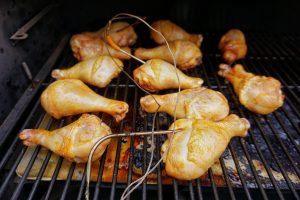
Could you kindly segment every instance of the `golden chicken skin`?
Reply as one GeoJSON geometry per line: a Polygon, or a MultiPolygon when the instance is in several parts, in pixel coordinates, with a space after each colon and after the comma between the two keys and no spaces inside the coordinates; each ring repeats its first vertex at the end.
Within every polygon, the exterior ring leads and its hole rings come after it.
{"type": "MultiPolygon", "coordinates": [[[[58,129],[50,131],[41,129],[25,129],[19,134],[19,138],[22,140],[24,145],[29,146],[41,145],[52,151],[57,154],[71,161],[79,163],[83,163],[87,162],[89,154],[92,148],[98,140],[107,135],[111,134],[111,129],[95,115],[83,114],[79,119],[68,125],[58,129]]],[[[103,141],[96,150],[94,154],[92,159],[93,161],[97,160],[101,157],[110,141],[110,139],[103,141]]]]}
{"type": "MultiPolygon", "coordinates": [[[[130,26],[127,22],[123,22],[119,21],[121,22],[115,22],[111,23],[109,32],[108,33],[113,41],[121,47],[131,46],[131,45],[135,44],[135,43],[137,39],[137,35],[134,30],[132,26],[130,26]]],[[[78,34],[74,35],[71,39],[71,43],[75,41],[77,37],[78,36],[83,35],[83,36],[100,38],[104,40],[106,40],[106,35],[105,30],[106,32],[106,27],[104,27],[94,32],[85,32],[78,34]]]]}
{"type": "MultiPolygon", "coordinates": [[[[176,111],[176,118],[183,118],[204,119],[214,121],[218,121],[226,117],[229,113],[229,108],[228,101],[222,93],[209,89],[202,87],[198,87],[200,88],[186,89],[181,91],[179,96],[179,100],[177,104],[176,111]]],[[[159,95],[148,95],[140,99],[140,104],[143,110],[147,112],[153,113],[157,111],[160,112],[165,112],[174,117],[174,110],[176,103],[178,93],[169,93],[171,94],[159,95]],[[159,106],[159,110],[156,101],[159,103],[160,107],[159,106]],[[155,102],[154,97],[156,100],[155,102]]]]}
{"type": "Polygon", "coordinates": [[[134,70],[133,75],[135,81],[143,88],[148,91],[153,92],[166,89],[174,89],[179,87],[179,84],[182,89],[187,89],[200,87],[204,81],[200,78],[192,77],[186,75],[181,71],[169,63],[163,60],[159,59],[151,59],[144,64],[134,70]],[[176,71],[178,75],[177,79],[176,71]],[[179,82],[177,81],[179,77],[179,82]]]}
{"type": "MultiPolygon", "coordinates": [[[[197,46],[193,43],[189,41],[180,40],[176,40],[176,41],[171,42],[170,41],[169,46],[174,55],[175,59],[176,65],[178,65],[178,69],[185,70],[193,68],[202,63],[202,54],[198,46],[197,46]]],[[[162,59],[172,64],[173,64],[173,58],[167,46],[168,45],[162,45],[157,47],[149,49],[141,48],[137,48],[135,52],[135,56],[143,60],[147,60],[155,58],[160,59],[162,59]]]]}
{"type": "MultiPolygon", "coordinates": [[[[157,20],[151,24],[152,27],[158,31],[161,32],[168,42],[171,42],[177,40],[187,40],[192,42],[198,46],[198,48],[201,44],[204,37],[200,34],[191,34],[185,31],[185,30],[169,20],[157,20]]],[[[165,40],[159,34],[152,30],[151,29],[150,35],[153,40],[158,44],[164,44],[165,40]]]]}
{"type": "Polygon", "coordinates": [[[260,114],[268,114],[274,111],[283,105],[284,101],[284,97],[282,93],[281,87],[281,83],[276,79],[272,77],[260,76],[255,75],[251,73],[245,71],[242,65],[237,64],[232,68],[228,65],[224,64],[220,64],[218,74],[223,77],[227,79],[233,86],[235,92],[238,96],[241,104],[251,111],[260,114]]]}
{"type": "Polygon", "coordinates": [[[110,99],[104,97],[99,95],[92,90],[81,81],[74,79],[65,79],[63,80],[59,80],[52,83],[44,90],[41,96],[41,103],[46,112],[52,116],[57,119],[67,116],[90,112],[103,112],[108,114],[114,117],[117,122],[121,121],[125,117],[129,107],[126,102],[110,99]]]}
{"type": "Polygon", "coordinates": [[[175,130],[181,130],[174,134],[171,143],[171,134],[162,146],[161,151],[162,156],[168,150],[163,159],[165,163],[165,170],[169,176],[182,180],[192,180],[200,177],[217,161],[225,150],[231,138],[236,136],[243,137],[247,136],[247,131],[250,127],[248,120],[239,117],[233,114],[231,114],[221,121],[217,122],[213,122],[208,120],[190,119],[180,119],[178,120],[170,126],[169,130],[173,130],[175,125],[175,130]]]}
{"type": "Polygon", "coordinates": [[[223,54],[223,58],[226,63],[230,64],[236,61],[237,60],[245,57],[247,52],[247,47],[245,37],[243,33],[238,29],[232,29],[223,35],[219,43],[219,48],[223,54]]]}
{"type": "MultiPolygon", "coordinates": [[[[97,56],[106,55],[114,57],[123,60],[127,60],[131,57],[127,55],[120,51],[116,50],[113,48],[102,39],[100,37],[96,37],[83,34],[78,34],[73,36],[72,37],[70,43],[73,53],[74,57],[78,59],[80,61],[86,60],[97,56]]],[[[131,49],[128,47],[120,47],[120,48],[128,53],[131,53],[131,49]]]]}
{"type": "Polygon", "coordinates": [[[97,56],[97,57],[82,61],[67,69],[56,69],[52,71],[52,77],[56,79],[78,79],[88,84],[96,86],[100,88],[106,87],[112,80],[112,79],[117,77],[123,68],[123,64],[121,60],[108,56],[97,56]]]}

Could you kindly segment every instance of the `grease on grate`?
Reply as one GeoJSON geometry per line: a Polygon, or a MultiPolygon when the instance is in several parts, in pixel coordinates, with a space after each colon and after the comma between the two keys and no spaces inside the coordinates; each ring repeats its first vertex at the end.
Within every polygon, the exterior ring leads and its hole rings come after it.
{"type": "MultiPolygon", "coordinates": [[[[122,142],[117,180],[118,183],[127,183],[128,162],[130,149],[130,138],[122,138],[122,142]]],[[[113,139],[109,145],[107,150],[103,173],[102,177],[102,181],[107,183],[112,182],[117,144],[117,139],[113,139]]],[[[135,180],[142,175],[143,160],[143,138],[135,137],[134,144],[135,149],[134,151],[133,166],[132,170],[133,174],[133,180],[135,180]]],[[[234,162],[229,151],[227,149],[223,156],[225,165],[231,181],[234,187],[242,187],[234,162]]],[[[42,148],[39,153],[31,170],[27,178],[29,180],[35,180],[38,174],[48,152],[48,149],[42,148]]],[[[250,171],[246,158],[242,156],[243,157],[239,157],[239,165],[240,165],[245,179],[249,188],[256,188],[257,186],[250,171]]],[[[262,183],[265,188],[272,188],[272,185],[268,177],[268,175],[262,163],[258,160],[252,160],[253,163],[257,171],[262,183]]],[[[50,181],[56,167],[59,157],[58,155],[52,154],[44,174],[41,180],[50,181]]],[[[35,147],[29,147],[25,153],[16,171],[18,176],[21,178],[35,149],[35,147]]],[[[214,180],[217,187],[225,187],[226,185],[223,175],[221,166],[219,162],[216,162],[212,167],[212,171],[214,175],[214,180]]],[[[66,180],[71,166],[71,162],[64,160],[60,169],[57,180],[66,180]]],[[[81,181],[84,174],[85,164],[76,164],[72,179],[73,180],[81,181]]],[[[281,188],[287,188],[284,182],[284,178],[281,173],[271,168],[271,172],[281,188]]],[[[91,181],[96,181],[100,165],[100,161],[96,161],[92,164],[91,177],[91,181]]],[[[147,184],[157,184],[157,177],[156,173],[151,173],[147,179],[147,184]]],[[[164,168],[162,168],[162,184],[172,184],[172,179],[166,176],[164,168]]],[[[209,186],[210,182],[207,173],[200,178],[202,186],[209,186]]],[[[288,175],[292,182],[299,186],[300,183],[299,178],[294,174],[287,172],[288,175]]],[[[179,181],[179,184],[186,184],[186,181],[179,181]]]]}

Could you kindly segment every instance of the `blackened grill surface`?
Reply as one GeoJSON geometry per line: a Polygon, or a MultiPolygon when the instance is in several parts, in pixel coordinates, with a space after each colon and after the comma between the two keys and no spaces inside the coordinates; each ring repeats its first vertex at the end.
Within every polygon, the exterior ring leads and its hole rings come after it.
{"type": "MultiPolygon", "coordinates": [[[[300,70],[298,66],[300,62],[300,37],[292,34],[278,35],[272,35],[265,33],[252,33],[246,34],[249,51],[246,58],[237,62],[244,65],[248,71],[258,74],[272,76],[280,80],[283,85],[283,90],[286,97],[284,106],[273,113],[266,116],[258,115],[250,112],[240,105],[231,85],[216,74],[221,57],[216,47],[222,33],[206,33],[204,37],[204,42],[201,48],[204,55],[203,64],[186,72],[192,76],[199,76],[204,79],[204,86],[220,91],[227,97],[230,104],[231,112],[247,118],[252,125],[247,138],[233,138],[220,160],[222,175],[217,177],[215,170],[210,169],[205,177],[193,181],[185,182],[174,179],[167,183],[163,183],[165,177],[163,163],[158,168],[139,189],[130,196],[133,199],[203,199],[207,198],[224,199],[258,198],[263,199],[273,198],[286,199],[294,198],[299,200],[300,178],[300,172],[299,168],[300,160],[300,94],[300,70]]],[[[17,134],[24,128],[31,128],[38,127],[45,117],[45,113],[41,107],[38,99],[41,89],[38,93],[28,105],[18,123],[11,122],[9,136],[1,141],[4,145],[0,147],[0,199],[10,198],[15,199],[83,199],[85,182],[85,169],[83,173],[83,178],[79,181],[72,181],[72,176],[76,169],[76,164],[72,162],[65,180],[56,180],[63,162],[62,158],[58,158],[53,175],[49,181],[41,180],[52,153],[48,152],[36,180],[26,180],[41,148],[36,148],[22,178],[18,177],[15,171],[26,149],[17,138],[17,134]]],[[[92,199],[112,199],[119,198],[125,186],[132,182],[135,174],[145,172],[149,159],[149,137],[141,138],[131,138],[128,161],[125,167],[128,170],[125,183],[118,182],[120,152],[126,142],[124,138],[117,140],[117,150],[114,163],[114,172],[110,181],[105,183],[102,179],[106,154],[99,160],[99,171],[97,181],[93,183],[90,189],[92,199]],[[144,144],[138,148],[133,144],[137,140],[144,144]]],[[[130,106],[130,111],[125,120],[118,124],[105,114],[97,113],[105,122],[111,126],[114,132],[151,130],[151,126],[153,115],[142,112],[139,105],[139,98],[145,95],[123,74],[104,89],[93,89],[100,94],[112,98],[127,101],[130,106]]],[[[67,46],[61,55],[61,59],[53,67],[70,66],[76,62],[67,46]]],[[[160,113],[155,129],[166,130],[173,119],[166,114],[160,113]]],[[[57,128],[76,119],[76,116],[59,120],[50,119],[44,127],[48,128],[57,128]]],[[[166,136],[155,136],[155,162],[160,158],[159,149],[166,136]]],[[[125,63],[127,71],[131,73],[139,64],[134,61],[129,61],[125,63]]],[[[49,77],[43,80],[42,89],[54,80],[49,77]]],[[[167,93],[175,90],[159,92],[167,93]]]]}

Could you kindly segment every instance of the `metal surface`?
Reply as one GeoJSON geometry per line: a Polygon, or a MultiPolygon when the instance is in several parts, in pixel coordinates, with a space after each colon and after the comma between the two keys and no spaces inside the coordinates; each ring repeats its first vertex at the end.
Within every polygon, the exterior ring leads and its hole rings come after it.
{"type": "Polygon", "coordinates": [[[49,5],[42,10],[35,16],[29,21],[15,32],[10,38],[12,40],[23,40],[29,37],[27,32],[28,31],[39,21],[50,11],[55,7],[57,7],[57,5],[49,5]]]}
{"type": "MultiPolygon", "coordinates": [[[[213,41],[218,41],[220,34],[204,34],[204,42],[201,48],[204,55],[203,64],[187,72],[190,76],[199,76],[203,78],[205,86],[221,92],[227,97],[230,104],[231,112],[248,119],[252,125],[247,138],[233,138],[219,161],[222,175],[218,175],[217,171],[213,168],[209,169],[208,174],[196,180],[185,182],[174,179],[166,179],[163,164],[142,185],[136,192],[132,193],[128,199],[259,199],[299,199],[300,185],[300,126],[300,75],[300,70],[298,66],[300,62],[300,40],[298,36],[290,35],[277,36],[262,33],[258,34],[246,34],[249,51],[247,58],[237,62],[244,65],[248,71],[258,74],[272,76],[281,81],[286,98],[283,106],[273,113],[265,116],[255,114],[248,111],[239,103],[231,85],[217,75],[218,64],[222,62],[218,49],[212,47],[213,41]]],[[[82,168],[82,176],[80,180],[75,181],[74,176],[77,172],[78,164],[72,163],[66,173],[65,180],[59,180],[60,171],[66,160],[59,158],[54,164],[54,169],[49,181],[45,181],[43,178],[52,156],[51,151],[47,152],[35,180],[28,180],[32,168],[42,148],[35,149],[22,177],[18,177],[15,171],[25,153],[26,149],[17,138],[17,133],[25,128],[38,127],[41,123],[45,123],[45,113],[40,107],[40,103],[30,96],[26,101],[20,101],[18,111],[12,111],[12,115],[6,123],[2,138],[0,138],[0,199],[84,199],[85,178],[87,174],[85,164],[82,168]],[[19,115],[20,110],[24,112],[26,108],[30,110],[28,117],[19,115]],[[35,115],[37,119],[33,121],[35,115]]],[[[137,176],[135,169],[141,162],[140,171],[145,173],[149,155],[147,150],[149,141],[147,136],[140,140],[144,145],[137,150],[136,146],[137,136],[132,136],[127,138],[130,143],[127,153],[129,154],[126,164],[126,175],[123,182],[119,180],[121,164],[123,166],[122,153],[125,143],[122,138],[116,140],[116,147],[113,157],[112,175],[109,181],[104,178],[107,167],[107,160],[110,155],[107,149],[98,163],[96,182],[91,182],[90,189],[90,199],[118,199],[125,187],[131,183],[137,176]]],[[[106,97],[126,101],[130,106],[130,111],[126,117],[120,124],[116,124],[107,114],[95,113],[112,128],[113,132],[145,132],[152,130],[150,126],[153,115],[144,113],[140,110],[139,99],[144,95],[126,76],[122,75],[104,89],[94,89],[98,93],[106,97]]],[[[51,64],[47,64],[47,70],[43,70],[43,79],[39,79],[40,88],[48,84],[46,77],[52,68],[72,65],[75,61],[69,52],[62,61],[57,63],[52,60],[51,64]]],[[[173,119],[166,114],[159,114],[155,130],[166,130],[173,119]]],[[[160,146],[166,137],[160,136],[155,136],[155,162],[160,158],[160,146]]],[[[66,118],[60,121],[49,118],[47,127],[59,127],[68,121],[72,121],[76,118],[66,118]]],[[[131,60],[125,63],[128,73],[132,74],[133,66],[139,65],[131,60]]],[[[64,44],[57,49],[55,56],[58,58],[64,49],[64,44]]],[[[36,90],[35,97],[40,94],[42,90],[36,90]]]]}

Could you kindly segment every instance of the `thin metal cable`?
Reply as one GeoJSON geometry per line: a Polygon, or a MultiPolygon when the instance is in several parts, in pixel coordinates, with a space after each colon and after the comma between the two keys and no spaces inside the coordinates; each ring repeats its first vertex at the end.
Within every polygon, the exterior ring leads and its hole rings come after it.
{"type": "MultiPolygon", "coordinates": [[[[121,200],[126,199],[128,195],[130,195],[147,177],[161,162],[168,152],[173,140],[173,136],[175,132],[175,124],[173,128],[171,135],[169,144],[166,150],[159,161],[151,169],[151,165],[153,160],[154,154],[154,131],[155,123],[157,115],[160,105],[153,95],[144,89],[121,67],[114,61],[119,68],[124,72],[127,77],[131,80],[143,91],[152,97],[158,106],[153,118],[151,134],[151,155],[150,159],[149,164],[145,173],[143,176],[136,180],[126,187],[121,197],[121,200]]],[[[176,120],[176,115],[177,105],[179,101],[179,97],[181,89],[179,77],[177,71],[177,67],[174,55],[165,37],[158,31],[149,25],[146,21],[139,17],[131,14],[125,13],[119,13],[112,18],[107,24],[105,28],[106,29],[105,34],[106,38],[109,34],[109,29],[111,24],[113,20],[125,19],[134,18],[139,20],[142,22],[152,30],[158,34],[164,39],[168,49],[172,57],[174,65],[174,68],[178,84],[178,92],[176,98],[176,103],[174,109],[174,123],[176,120]]],[[[89,199],[89,188],[90,176],[91,162],[94,152],[99,144],[96,143],[90,153],[87,166],[87,170],[86,189],[85,196],[87,200],[89,199]]],[[[126,52],[120,48],[117,49],[144,64],[145,62],[126,52]]],[[[110,56],[112,56],[107,46],[106,46],[110,56]]]]}

